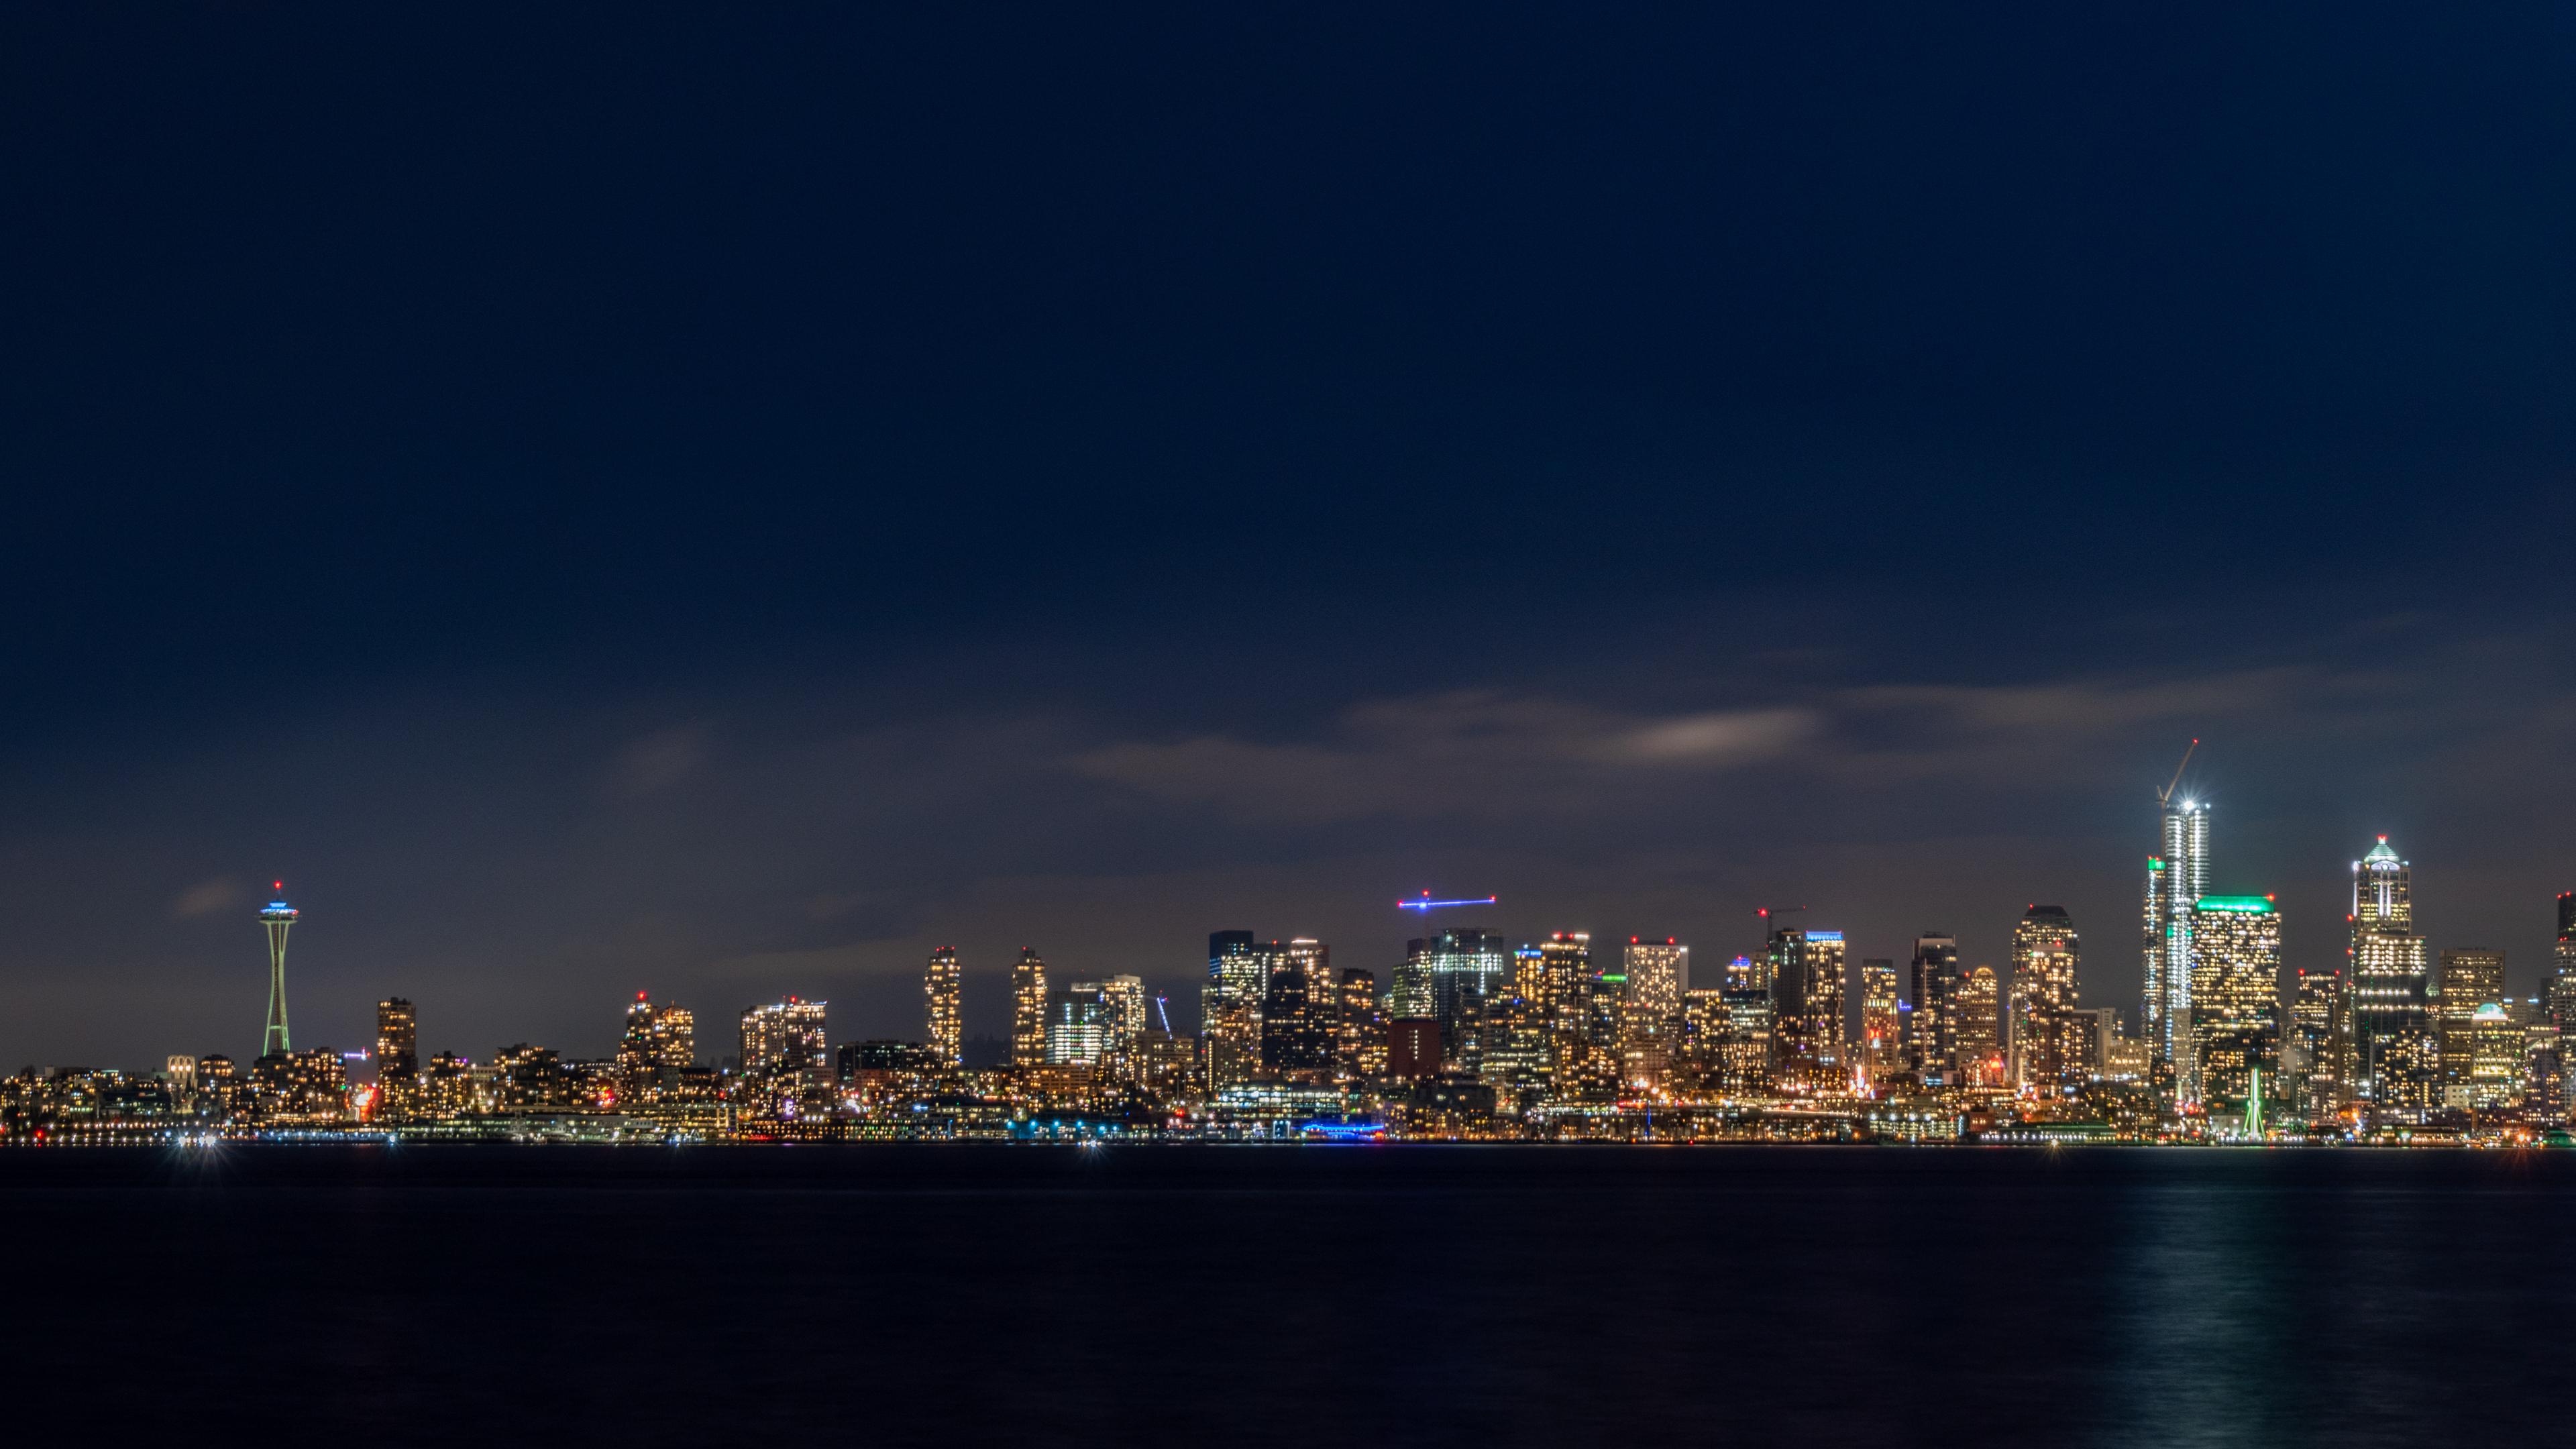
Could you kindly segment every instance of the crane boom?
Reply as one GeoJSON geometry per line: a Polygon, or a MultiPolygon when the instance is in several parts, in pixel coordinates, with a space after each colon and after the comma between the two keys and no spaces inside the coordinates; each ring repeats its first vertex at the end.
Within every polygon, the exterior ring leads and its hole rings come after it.
{"type": "Polygon", "coordinates": [[[2193,737],[2172,779],[2164,790],[2158,796],[2160,807],[2168,805],[2173,792],[2177,788],[2190,759],[2201,741],[2193,737]]]}

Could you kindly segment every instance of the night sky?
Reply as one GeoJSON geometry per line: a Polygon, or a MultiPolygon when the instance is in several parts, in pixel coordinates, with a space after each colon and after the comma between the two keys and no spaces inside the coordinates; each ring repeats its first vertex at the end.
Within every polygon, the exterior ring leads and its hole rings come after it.
{"type": "Polygon", "coordinates": [[[15,7],[0,18],[0,591],[9,707],[0,716],[0,1069],[258,1050],[268,881],[305,909],[289,957],[297,1045],[367,1045],[379,996],[418,1002],[423,1050],[607,1052],[636,989],[698,1009],[704,1059],[729,1053],[733,1012],[788,992],[831,1000],[834,1038],[919,1034],[923,954],[962,948],[970,1036],[1004,1032],[1007,959],[1033,944],[1067,977],[1137,971],[1192,1021],[1210,929],[1321,936],[1339,964],[1389,968],[1410,931],[1399,894],[1500,894],[1490,928],[1682,936],[1707,983],[1780,903],[1896,959],[1929,927],[1998,966],[2026,903],[2063,903],[2084,934],[2083,996],[2135,1012],[2140,881],[2159,789],[2194,735],[2220,890],[2278,892],[2291,964],[2339,962],[2350,863],[2382,832],[2410,858],[2433,947],[2500,946],[2531,988],[2575,872],[2576,13],[2564,7],[1775,7],[464,7],[15,7]]]}

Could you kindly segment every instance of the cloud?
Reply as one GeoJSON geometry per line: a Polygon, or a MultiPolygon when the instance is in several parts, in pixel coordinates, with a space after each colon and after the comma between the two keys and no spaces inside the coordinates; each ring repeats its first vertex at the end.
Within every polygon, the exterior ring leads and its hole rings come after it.
{"type": "Polygon", "coordinates": [[[708,733],[699,726],[681,726],[661,730],[631,742],[613,760],[606,783],[607,792],[617,798],[637,799],[664,791],[691,776],[703,765],[708,733]]]}
{"type": "Polygon", "coordinates": [[[245,887],[235,879],[218,877],[189,887],[178,894],[170,904],[171,915],[182,918],[194,918],[219,912],[241,904],[246,896],[245,887]]]}
{"type": "Polygon", "coordinates": [[[1069,762],[1075,771],[1168,802],[1202,802],[1239,815],[1288,823],[1313,824],[1383,815],[1507,814],[1578,808],[1630,792],[1676,770],[1725,770],[1781,757],[1810,735],[1818,721],[1806,710],[1783,708],[1656,717],[1625,714],[1550,698],[1486,690],[1363,702],[1341,712],[1322,742],[1266,743],[1217,734],[1165,742],[1126,742],[1078,754],[1069,762]]]}

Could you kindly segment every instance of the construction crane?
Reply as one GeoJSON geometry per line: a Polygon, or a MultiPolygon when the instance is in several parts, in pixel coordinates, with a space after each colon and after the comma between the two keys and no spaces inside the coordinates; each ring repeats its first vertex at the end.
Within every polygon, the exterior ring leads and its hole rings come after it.
{"type": "Polygon", "coordinates": [[[1159,994],[1153,998],[1162,1023],[1162,1029],[1167,1036],[1172,1034],[1172,1029],[1169,1022],[1166,996],[1159,994]]]}
{"type": "Polygon", "coordinates": [[[1419,899],[1400,899],[1397,903],[1399,909],[1411,909],[1427,913],[1434,909],[1495,904],[1499,901],[1497,896],[1448,900],[1434,900],[1428,890],[1424,890],[1419,899]]]}
{"type": "Polygon", "coordinates": [[[1806,912],[1809,908],[1803,905],[1758,908],[1756,914],[1767,922],[1774,916],[1806,912]]]}
{"type": "Polygon", "coordinates": [[[2192,738],[2172,779],[2158,797],[2160,807],[2169,807],[2170,798],[2178,786],[2189,761],[2200,742],[2197,738],[2192,738]]]}

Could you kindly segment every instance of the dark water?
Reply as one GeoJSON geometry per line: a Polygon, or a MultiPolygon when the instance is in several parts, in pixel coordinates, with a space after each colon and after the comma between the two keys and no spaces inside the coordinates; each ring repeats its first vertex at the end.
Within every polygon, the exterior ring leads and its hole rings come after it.
{"type": "Polygon", "coordinates": [[[0,1152],[0,1217],[8,1263],[0,1368],[20,1427],[61,1412],[103,1444],[146,1432],[484,1444],[496,1433],[560,1443],[1835,1444],[2321,1445],[2566,1442],[2576,1157],[2439,1153],[1565,1148],[1042,1149],[905,1147],[820,1149],[232,1148],[215,1153],[0,1152]]]}

